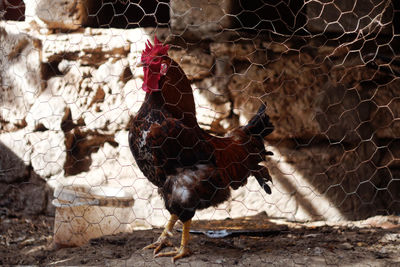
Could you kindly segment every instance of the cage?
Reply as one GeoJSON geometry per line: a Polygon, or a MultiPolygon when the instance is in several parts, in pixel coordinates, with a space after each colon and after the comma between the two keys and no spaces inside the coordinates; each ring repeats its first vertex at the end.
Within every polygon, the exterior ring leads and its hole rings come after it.
{"type": "MultiPolygon", "coordinates": [[[[249,122],[263,103],[275,130],[263,139],[265,149],[272,152],[262,164],[272,177],[271,194],[267,194],[252,174],[236,189],[233,182],[230,198],[216,206],[196,211],[191,228],[193,255],[177,261],[191,265],[233,265],[289,264],[340,265],[376,263],[376,265],[399,264],[400,166],[399,155],[400,115],[399,2],[387,0],[312,0],[306,1],[178,0],[22,1],[0,0],[0,194],[0,227],[6,234],[1,237],[0,264],[74,264],[157,265],[169,263],[169,258],[153,258],[151,251],[139,249],[155,241],[170,217],[158,187],[151,183],[131,153],[129,132],[141,106],[147,101],[142,85],[147,74],[138,65],[149,40],[154,46],[154,36],[169,47],[168,56],[180,66],[192,89],[196,121],[204,136],[223,137],[249,122]],[[58,244],[80,246],[67,249],[50,246],[56,239],[58,244]],[[84,225],[84,231],[75,231],[74,221],[84,225]],[[101,223],[113,225],[107,231],[101,223]],[[60,222],[68,231],[60,230],[60,222]]],[[[174,162],[176,173],[194,168],[179,162],[193,154],[203,158],[203,150],[194,144],[184,145],[179,155],[172,152],[183,142],[177,134],[166,139],[172,144],[163,151],[166,163],[174,162]]],[[[178,223],[174,230],[173,244],[178,246],[182,225],[178,223]]],[[[219,169],[228,169],[217,164],[215,149],[210,161],[200,160],[219,169]]],[[[225,159],[240,152],[226,148],[225,159]]],[[[249,153],[240,164],[246,165],[254,153],[249,153]]],[[[184,130],[191,128],[182,116],[184,130]]]]}

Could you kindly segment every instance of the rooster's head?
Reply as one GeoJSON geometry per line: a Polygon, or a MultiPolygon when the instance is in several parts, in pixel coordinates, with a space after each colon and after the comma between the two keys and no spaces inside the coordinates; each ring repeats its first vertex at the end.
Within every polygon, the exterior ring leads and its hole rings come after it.
{"type": "Polygon", "coordinates": [[[142,52],[141,61],[138,66],[143,66],[144,74],[144,80],[142,88],[145,91],[149,93],[160,90],[159,85],[159,81],[162,75],[166,74],[168,66],[168,53],[169,45],[163,45],[155,35],[154,42],[153,46],[150,41],[147,42],[145,50],[142,52]]]}

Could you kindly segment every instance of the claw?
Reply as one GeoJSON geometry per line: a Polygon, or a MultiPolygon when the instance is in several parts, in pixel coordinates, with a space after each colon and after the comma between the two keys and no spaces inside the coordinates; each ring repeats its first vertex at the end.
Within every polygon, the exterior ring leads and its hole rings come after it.
{"type": "Polygon", "coordinates": [[[167,239],[166,235],[165,237],[160,236],[158,240],[155,242],[143,248],[143,250],[148,249],[154,249],[154,250],[153,254],[155,255],[156,254],[161,250],[166,247],[171,247],[174,245],[167,239]]]}
{"type": "Polygon", "coordinates": [[[165,241],[155,248],[153,254],[154,255],[158,254],[163,248],[168,247],[172,247],[173,245],[169,240],[165,240],[165,241]]]}
{"type": "Polygon", "coordinates": [[[166,247],[173,246],[173,245],[168,239],[168,237],[172,236],[171,230],[172,232],[173,227],[178,219],[179,218],[175,215],[171,215],[170,219],[167,225],[164,230],[160,236],[157,241],[143,248],[143,250],[148,249],[154,249],[153,255],[154,254],[155,255],[164,248],[166,247]]]}
{"type": "Polygon", "coordinates": [[[182,232],[181,244],[179,249],[175,247],[175,250],[167,252],[161,253],[156,254],[154,257],[173,257],[171,262],[175,263],[175,261],[191,254],[191,252],[188,247],[189,235],[191,220],[184,222],[182,232]]]}
{"type": "Polygon", "coordinates": [[[177,248],[176,247],[174,251],[165,252],[157,254],[153,257],[172,257],[172,263],[175,263],[175,261],[184,257],[187,256],[191,255],[193,253],[186,247],[182,247],[182,245],[179,249],[177,248]]]}

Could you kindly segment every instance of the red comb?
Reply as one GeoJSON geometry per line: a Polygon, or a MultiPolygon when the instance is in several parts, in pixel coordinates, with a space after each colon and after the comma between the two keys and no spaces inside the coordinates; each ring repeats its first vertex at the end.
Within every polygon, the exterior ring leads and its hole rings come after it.
{"type": "Polygon", "coordinates": [[[154,38],[154,45],[151,44],[150,40],[148,40],[145,46],[145,49],[142,54],[142,57],[154,56],[158,56],[167,55],[168,49],[169,51],[169,47],[168,45],[164,45],[160,42],[156,36],[154,38]]]}

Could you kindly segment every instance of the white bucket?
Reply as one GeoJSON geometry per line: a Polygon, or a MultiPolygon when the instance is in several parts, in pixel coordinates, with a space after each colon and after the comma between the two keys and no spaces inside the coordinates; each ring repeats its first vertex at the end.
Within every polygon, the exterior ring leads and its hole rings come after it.
{"type": "Polygon", "coordinates": [[[52,203],[56,208],[54,228],[54,245],[59,246],[80,246],[85,244],[91,239],[107,235],[123,232],[132,232],[131,224],[135,219],[132,207],[134,202],[132,194],[128,193],[121,188],[102,186],[92,187],[72,185],[74,186],[60,186],[55,189],[54,194],[55,198],[52,203]]]}

